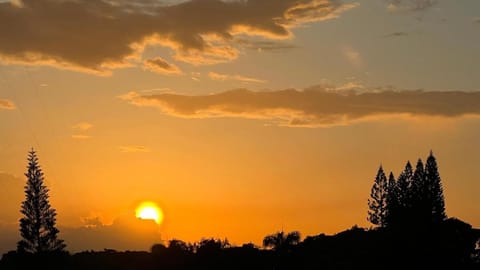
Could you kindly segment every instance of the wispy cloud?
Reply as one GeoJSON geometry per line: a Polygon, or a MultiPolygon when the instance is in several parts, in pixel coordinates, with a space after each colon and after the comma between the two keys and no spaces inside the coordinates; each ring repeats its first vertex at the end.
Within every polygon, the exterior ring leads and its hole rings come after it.
{"type": "Polygon", "coordinates": [[[350,46],[343,46],[342,48],[342,52],[344,56],[352,66],[356,66],[357,67],[361,66],[363,62],[360,52],[359,52],[350,46]]]}
{"type": "Polygon", "coordinates": [[[74,134],[70,136],[73,138],[71,139],[77,139],[81,140],[90,139],[91,137],[90,135],[80,134],[74,134]]]}
{"type": "Polygon", "coordinates": [[[213,72],[209,72],[208,75],[209,78],[213,80],[221,81],[232,80],[244,82],[249,83],[265,83],[268,81],[255,78],[243,76],[241,75],[236,75],[222,74],[213,72]]]}
{"type": "Polygon", "coordinates": [[[144,146],[136,145],[127,145],[125,146],[119,146],[119,148],[120,152],[127,153],[144,152],[148,152],[152,151],[148,148],[144,146]]]}
{"type": "Polygon", "coordinates": [[[387,9],[392,12],[403,11],[423,11],[428,9],[432,7],[438,3],[438,0],[386,0],[388,4],[387,9]]]}
{"type": "Polygon", "coordinates": [[[204,1],[193,0],[164,4],[160,1],[114,1],[92,0],[61,1],[55,0],[22,0],[24,1],[0,2],[0,62],[11,64],[47,65],[104,75],[108,75],[113,69],[138,65],[144,49],[148,46],[162,46],[172,50],[174,60],[186,62],[195,65],[213,64],[231,61],[240,56],[235,37],[261,37],[267,40],[293,39],[292,29],[305,24],[337,18],[342,13],[359,4],[344,4],[336,0],[265,0],[231,1],[214,0],[204,1]],[[48,31],[38,31],[38,29],[48,29],[48,31]]]}
{"type": "Polygon", "coordinates": [[[262,51],[273,52],[289,50],[297,48],[297,46],[293,44],[276,41],[262,40],[252,40],[239,38],[235,40],[235,42],[245,48],[262,52],[262,51]]]}
{"type": "Polygon", "coordinates": [[[86,122],[80,122],[72,126],[72,129],[76,132],[80,132],[72,135],[71,134],[71,138],[74,139],[82,140],[89,139],[92,137],[86,133],[94,127],[93,124],[86,122]]]}
{"type": "Polygon", "coordinates": [[[173,75],[178,75],[182,74],[182,72],[176,65],[169,63],[161,57],[156,57],[158,58],[149,59],[144,61],[144,68],[153,72],[160,73],[158,74],[173,75]]]}
{"type": "Polygon", "coordinates": [[[72,129],[81,131],[85,131],[89,130],[93,128],[93,125],[91,123],[85,122],[81,122],[79,123],[78,123],[72,126],[72,129]]]}
{"type": "Polygon", "coordinates": [[[307,127],[316,127],[347,124],[359,121],[389,116],[423,116],[456,117],[467,115],[480,115],[480,92],[469,92],[453,91],[449,92],[433,91],[404,91],[377,89],[364,89],[360,92],[342,90],[317,86],[300,91],[292,89],[277,91],[254,92],[246,89],[233,90],[210,95],[198,96],[191,96],[176,94],[141,95],[133,91],[121,97],[134,105],[156,107],[167,114],[179,117],[194,118],[235,117],[258,119],[268,119],[282,126],[307,127]]]}
{"type": "Polygon", "coordinates": [[[8,110],[12,110],[16,109],[15,103],[13,101],[5,99],[0,99],[0,111],[1,109],[8,110]]]}
{"type": "Polygon", "coordinates": [[[397,37],[408,36],[408,33],[407,32],[397,31],[399,32],[393,32],[385,35],[382,37],[397,37]]]}

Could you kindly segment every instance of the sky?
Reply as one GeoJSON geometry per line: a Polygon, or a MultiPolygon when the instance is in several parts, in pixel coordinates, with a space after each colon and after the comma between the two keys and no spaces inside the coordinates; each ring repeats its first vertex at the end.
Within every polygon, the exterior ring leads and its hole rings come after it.
{"type": "Polygon", "coordinates": [[[13,250],[19,238],[18,228],[28,152],[32,147],[37,151],[52,205],[57,211],[57,223],[70,251],[108,248],[147,250],[152,244],[173,239],[197,241],[204,237],[228,238],[232,244],[260,243],[265,235],[279,231],[299,230],[303,236],[338,232],[356,225],[367,227],[367,199],[379,165],[398,176],[408,160],[426,159],[431,149],[437,158],[444,188],[447,214],[480,228],[479,195],[480,121],[480,0],[196,0],[180,1],[134,0],[13,0],[0,3],[0,251],[13,250]],[[156,202],[165,213],[161,224],[135,218],[135,208],[144,201],[156,202]]]}

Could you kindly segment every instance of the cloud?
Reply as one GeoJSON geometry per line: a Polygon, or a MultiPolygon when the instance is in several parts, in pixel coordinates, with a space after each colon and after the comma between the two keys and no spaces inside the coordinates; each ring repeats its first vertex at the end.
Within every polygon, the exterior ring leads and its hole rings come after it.
{"type": "MultiPolygon", "coordinates": [[[[83,133],[87,131],[88,131],[94,127],[91,123],[85,122],[81,122],[72,126],[72,129],[80,132],[83,133]]],[[[70,136],[73,138],[71,139],[76,139],[81,140],[90,139],[91,137],[90,135],[82,134],[74,134],[70,136]]]]}
{"type": "Polygon", "coordinates": [[[346,46],[342,47],[342,52],[344,56],[349,62],[352,66],[354,66],[358,67],[362,65],[363,61],[361,55],[358,51],[353,48],[349,46],[346,46]]]}
{"type": "Polygon", "coordinates": [[[81,219],[84,226],[85,227],[89,228],[96,227],[104,226],[104,225],[100,217],[98,216],[94,216],[92,217],[85,217],[81,219]]]}
{"type": "Polygon", "coordinates": [[[0,99],[0,111],[1,109],[8,110],[12,110],[16,109],[16,108],[15,104],[11,101],[6,99],[0,99]]]}
{"type": "Polygon", "coordinates": [[[10,0],[10,2],[9,0],[10,4],[18,8],[22,8],[23,6],[23,1],[21,0],[10,0]]]}
{"type": "Polygon", "coordinates": [[[395,32],[384,35],[383,37],[395,37],[408,36],[408,33],[407,32],[403,32],[399,31],[400,32],[395,32]]]}
{"type": "Polygon", "coordinates": [[[81,140],[90,139],[91,137],[90,135],[80,134],[74,134],[70,137],[72,137],[72,139],[77,139],[81,140]]]}
{"type": "Polygon", "coordinates": [[[254,83],[266,83],[267,81],[254,78],[250,77],[247,77],[239,75],[234,75],[222,74],[213,72],[209,72],[208,75],[209,78],[213,80],[221,81],[232,80],[244,82],[249,83],[249,82],[254,83]]]}
{"type": "Polygon", "coordinates": [[[317,127],[349,124],[354,122],[395,116],[420,116],[457,117],[467,115],[480,115],[480,92],[470,92],[452,91],[448,92],[434,91],[401,91],[378,88],[355,91],[356,87],[347,87],[343,90],[338,88],[330,88],[323,86],[314,86],[301,91],[293,89],[274,91],[255,92],[244,89],[233,90],[210,95],[192,96],[177,94],[140,95],[134,91],[120,97],[133,105],[140,106],[156,107],[165,113],[174,116],[186,118],[202,118],[233,117],[270,120],[281,126],[304,127],[317,127]]]}
{"type": "Polygon", "coordinates": [[[85,122],[82,122],[78,123],[72,126],[72,129],[83,131],[91,130],[89,129],[93,128],[93,125],[91,123],[85,122]]]}
{"type": "Polygon", "coordinates": [[[236,39],[235,42],[245,48],[258,51],[261,52],[265,51],[272,52],[283,51],[297,48],[297,46],[292,44],[276,41],[269,41],[261,40],[263,41],[244,39],[236,39]]]}
{"type": "Polygon", "coordinates": [[[480,24],[480,17],[476,17],[478,18],[474,18],[473,21],[475,23],[476,23],[480,24]]]}
{"type": "Polygon", "coordinates": [[[176,65],[169,63],[162,58],[161,57],[157,57],[157,58],[145,60],[144,65],[145,69],[161,74],[170,75],[179,75],[183,73],[181,71],[176,65]]]}
{"type": "Polygon", "coordinates": [[[428,9],[432,7],[438,3],[438,0],[386,0],[388,4],[387,9],[392,12],[403,11],[423,11],[428,9]]]}
{"type": "Polygon", "coordinates": [[[153,244],[161,242],[160,227],[153,221],[136,219],[133,212],[119,217],[114,220],[112,224],[103,224],[99,218],[91,218],[83,219],[85,226],[79,227],[63,227],[59,228],[61,232],[61,236],[67,243],[69,251],[76,252],[87,250],[102,250],[106,249],[125,250],[149,250],[153,244]]]}
{"type": "Polygon", "coordinates": [[[144,146],[136,145],[128,145],[126,146],[119,146],[120,151],[124,153],[145,152],[150,152],[150,149],[144,146]]]}
{"type": "Polygon", "coordinates": [[[13,2],[20,4],[15,5],[9,2],[0,2],[0,60],[4,63],[38,65],[47,65],[104,75],[110,74],[112,69],[137,65],[146,46],[160,46],[170,48],[173,52],[173,59],[196,65],[214,64],[231,61],[239,56],[235,37],[259,37],[276,40],[292,38],[292,29],[305,24],[336,18],[343,12],[357,6],[358,4],[342,4],[340,0],[251,0],[247,1],[195,0],[164,4],[160,1],[86,0],[25,0],[13,2]]]}

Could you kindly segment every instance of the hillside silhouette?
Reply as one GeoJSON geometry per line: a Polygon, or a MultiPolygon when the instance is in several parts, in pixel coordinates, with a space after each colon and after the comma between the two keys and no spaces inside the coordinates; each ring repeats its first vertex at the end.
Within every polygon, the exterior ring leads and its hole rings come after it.
{"type": "Polygon", "coordinates": [[[23,239],[18,242],[17,250],[4,254],[0,261],[0,269],[117,269],[121,270],[134,269],[148,270],[153,269],[414,269],[480,269],[480,230],[461,220],[446,215],[443,189],[436,159],[431,151],[425,163],[419,159],[414,170],[409,161],[396,180],[392,172],[386,177],[383,167],[379,168],[373,184],[368,202],[369,209],[367,217],[374,227],[364,228],[356,226],[333,235],[320,234],[306,237],[302,240],[301,233],[297,231],[287,232],[281,231],[265,236],[262,247],[249,243],[238,246],[231,245],[228,240],[206,238],[194,243],[188,243],[181,240],[170,240],[167,244],[159,243],[153,244],[150,251],[119,251],[108,249],[101,251],[87,251],[71,254],[61,239],[57,238],[58,230],[55,225],[55,211],[48,202],[48,190],[43,181],[43,176],[34,149],[29,154],[25,200],[22,204],[21,212],[24,216],[20,221],[20,233],[23,239]]]}

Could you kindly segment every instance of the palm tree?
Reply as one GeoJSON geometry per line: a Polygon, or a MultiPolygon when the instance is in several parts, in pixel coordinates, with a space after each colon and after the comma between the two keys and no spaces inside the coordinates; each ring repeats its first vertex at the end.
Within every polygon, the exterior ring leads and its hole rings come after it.
{"type": "Polygon", "coordinates": [[[297,231],[293,231],[287,234],[286,234],[282,231],[281,231],[274,234],[266,236],[263,241],[263,246],[267,248],[272,248],[272,249],[277,251],[282,250],[286,250],[293,246],[298,244],[300,241],[301,237],[299,232],[297,231]]]}

